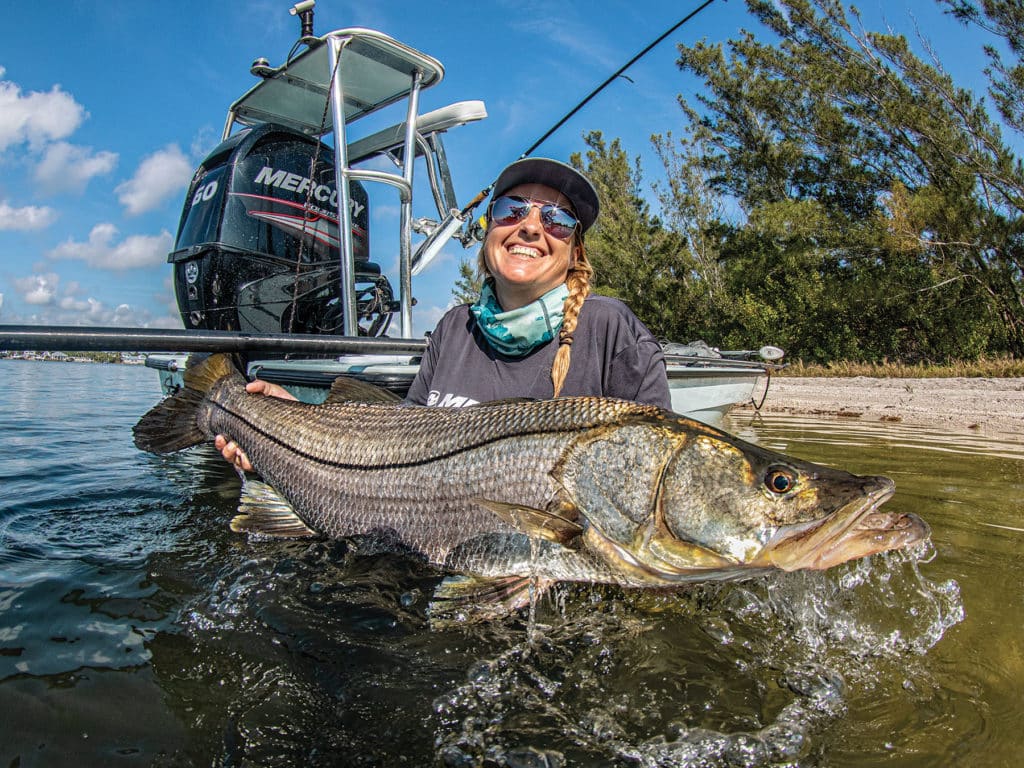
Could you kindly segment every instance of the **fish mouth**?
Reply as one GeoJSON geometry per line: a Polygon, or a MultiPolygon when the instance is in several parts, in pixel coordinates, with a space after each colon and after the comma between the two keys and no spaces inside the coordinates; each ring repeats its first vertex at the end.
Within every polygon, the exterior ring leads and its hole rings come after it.
{"type": "Polygon", "coordinates": [[[799,526],[786,526],[777,530],[751,565],[769,565],[786,571],[803,570],[824,570],[852,560],[887,551],[905,548],[930,537],[930,528],[925,521],[915,514],[884,511],[878,508],[895,494],[895,485],[887,478],[879,478],[882,482],[864,498],[853,500],[829,517],[799,526]]]}

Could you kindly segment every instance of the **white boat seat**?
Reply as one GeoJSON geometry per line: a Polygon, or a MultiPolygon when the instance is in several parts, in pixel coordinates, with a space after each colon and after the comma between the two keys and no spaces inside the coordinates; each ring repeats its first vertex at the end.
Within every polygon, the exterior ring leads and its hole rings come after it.
{"type": "MultiPolygon", "coordinates": [[[[419,135],[425,136],[486,118],[487,112],[483,101],[474,100],[455,103],[421,115],[416,120],[416,130],[419,135]]],[[[348,165],[354,165],[375,155],[403,147],[407,122],[402,122],[348,144],[348,165]]]]}

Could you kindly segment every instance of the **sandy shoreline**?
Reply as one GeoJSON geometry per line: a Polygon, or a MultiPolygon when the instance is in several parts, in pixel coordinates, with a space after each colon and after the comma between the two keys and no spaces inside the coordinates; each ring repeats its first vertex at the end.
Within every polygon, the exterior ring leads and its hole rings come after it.
{"type": "MultiPolygon", "coordinates": [[[[955,378],[887,379],[864,377],[824,378],[773,377],[762,410],[767,413],[826,414],[872,421],[884,421],[939,426],[955,430],[975,430],[1024,434],[1024,378],[955,378]]],[[[755,390],[755,396],[759,399],[765,385],[762,379],[755,390]]],[[[754,412],[752,406],[735,408],[734,413],[754,412]]]]}

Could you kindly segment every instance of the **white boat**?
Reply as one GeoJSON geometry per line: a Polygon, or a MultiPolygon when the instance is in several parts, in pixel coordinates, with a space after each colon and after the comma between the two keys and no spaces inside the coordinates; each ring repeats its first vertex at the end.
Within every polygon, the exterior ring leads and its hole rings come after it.
{"type": "MultiPolygon", "coordinates": [[[[421,91],[440,82],[445,72],[440,61],[375,30],[349,27],[314,37],[312,29],[313,3],[306,1],[291,9],[302,21],[302,35],[286,62],[278,67],[258,58],[250,69],[258,82],[230,106],[220,145],[201,163],[188,190],[174,250],[167,259],[173,266],[178,305],[186,331],[340,337],[346,340],[344,355],[250,354],[248,373],[284,385],[302,400],[321,401],[331,381],[339,375],[355,376],[404,394],[415,375],[423,342],[412,338],[412,280],[453,236],[467,246],[476,242],[470,214],[483,195],[467,206],[457,202],[442,138],[445,132],[487,117],[483,101],[463,101],[421,115],[418,107],[421,91]],[[397,289],[372,260],[369,203],[364,184],[384,184],[398,193],[399,220],[397,289]],[[397,112],[398,122],[354,141],[349,139],[350,128],[386,111],[397,112]],[[428,216],[413,208],[414,183],[424,173],[429,186],[428,216]],[[413,231],[425,238],[413,249],[413,231]],[[387,338],[392,348],[381,354],[381,342],[387,338]]],[[[777,366],[782,350],[722,354],[705,349],[696,353],[668,354],[668,374],[674,410],[713,422],[735,404],[752,400],[759,381],[777,366]]],[[[165,392],[178,387],[185,359],[182,355],[149,355],[146,364],[159,370],[165,392]]]]}
{"type": "MultiPolygon", "coordinates": [[[[711,424],[719,424],[722,418],[734,405],[754,402],[758,407],[766,395],[773,365],[767,362],[726,358],[668,355],[667,370],[673,410],[711,424]]],[[[378,385],[402,395],[408,389],[418,369],[418,355],[351,354],[334,358],[256,359],[249,362],[248,375],[283,385],[299,399],[308,402],[320,402],[325,398],[331,382],[339,376],[352,376],[378,385]]],[[[159,371],[162,390],[168,395],[182,386],[182,373],[187,363],[187,355],[149,355],[146,365],[159,371]]]]}

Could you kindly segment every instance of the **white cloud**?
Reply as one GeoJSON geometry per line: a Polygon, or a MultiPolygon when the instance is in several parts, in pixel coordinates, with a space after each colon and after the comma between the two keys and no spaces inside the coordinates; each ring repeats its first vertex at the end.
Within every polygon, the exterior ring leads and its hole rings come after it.
{"type": "Polygon", "coordinates": [[[32,317],[33,321],[47,324],[104,326],[117,325],[134,325],[135,323],[117,322],[118,318],[123,318],[126,313],[111,309],[98,300],[90,298],[84,301],[75,302],[70,307],[62,301],[57,311],[48,311],[32,317]]]}
{"type": "Polygon", "coordinates": [[[564,61],[578,61],[585,62],[596,70],[612,70],[621,65],[618,55],[612,51],[607,43],[585,19],[567,7],[561,7],[565,15],[554,23],[551,14],[541,13],[534,16],[529,13],[522,13],[516,21],[514,26],[533,38],[549,40],[550,50],[558,52],[560,58],[564,61]],[[571,55],[566,55],[564,51],[569,51],[571,55]]]}
{"type": "Polygon", "coordinates": [[[166,262],[166,257],[173,244],[173,238],[166,229],[154,236],[138,235],[130,236],[119,242],[115,242],[118,232],[117,228],[111,223],[103,223],[95,225],[89,235],[88,242],[77,242],[70,239],[58,246],[47,254],[52,259],[74,259],[81,260],[94,267],[115,270],[123,270],[161,265],[166,262]]]}
{"type": "Polygon", "coordinates": [[[113,170],[119,159],[117,153],[106,151],[94,152],[92,148],[73,145],[65,142],[57,142],[46,147],[41,160],[34,173],[35,178],[43,190],[50,193],[62,191],[80,193],[94,176],[105,174],[113,170]]]}
{"type": "MultiPolygon", "coordinates": [[[[173,309],[157,317],[150,309],[123,303],[111,306],[93,297],[82,297],[81,285],[76,281],[70,281],[62,286],[60,276],[52,272],[31,275],[13,280],[14,286],[24,303],[36,308],[30,314],[8,313],[3,317],[6,323],[140,327],[180,328],[182,323],[173,309]]],[[[3,306],[3,294],[0,292],[0,310],[3,306]]],[[[166,309],[161,306],[156,310],[163,313],[166,309]]]]}
{"type": "Polygon", "coordinates": [[[98,300],[92,298],[66,307],[63,302],[45,307],[40,311],[24,315],[5,317],[5,322],[16,324],[121,327],[180,328],[182,323],[177,318],[164,316],[156,317],[148,310],[136,308],[126,304],[120,304],[115,307],[111,307],[98,300]]]}
{"type": "Polygon", "coordinates": [[[57,306],[62,310],[78,312],[82,312],[87,310],[96,303],[94,299],[78,299],[70,295],[66,295],[57,302],[57,306]]]}
{"type": "Polygon", "coordinates": [[[21,295],[23,300],[29,305],[49,305],[54,303],[60,280],[58,274],[50,273],[29,275],[23,278],[15,278],[14,283],[15,287],[21,295]]]}
{"type": "Polygon", "coordinates": [[[400,206],[396,205],[381,204],[377,204],[372,207],[372,216],[375,221],[389,221],[398,220],[400,213],[400,206]]]}
{"type": "Polygon", "coordinates": [[[77,303],[74,308],[49,311],[32,316],[29,322],[42,324],[65,325],[113,326],[122,327],[154,327],[181,328],[180,320],[164,316],[154,317],[149,310],[122,303],[112,307],[91,297],[83,303],[77,303]]]}
{"type": "Polygon", "coordinates": [[[132,178],[116,187],[115,192],[129,215],[137,215],[155,208],[170,196],[182,192],[189,182],[193,174],[192,163],[177,145],[171,144],[143,159],[132,178]]]}
{"type": "Polygon", "coordinates": [[[146,327],[159,328],[182,329],[182,322],[180,316],[176,313],[154,317],[146,323],[146,327]]]}
{"type": "Polygon", "coordinates": [[[173,275],[168,273],[162,282],[161,290],[153,294],[152,298],[155,304],[163,308],[169,318],[173,318],[174,324],[167,327],[181,327],[181,323],[173,279],[173,275]]]}
{"type": "Polygon", "coordinates": [[[57,214],[51,207],[27,206],[16,208],[10,205],[6,200],[1,200],[0,205],[0,231],[9,230],[29,230],[42,229],[53,223],[57,219],[57,214]]]}
{"type": "MultiPolygon", "coordinates": [[[[48,142],[62,139],[72,134],[88,115],[84,108],[74,100],[73,96],[63,91],[56,85],[47,92],[35,92],[23,93],[18,85],[10,81],[0,80],[0,153],[11,146],[25,142],[35,148],[48,142]]],[[[0,78],[5,74],[4,68],[0,67],[0,78]]]]}

